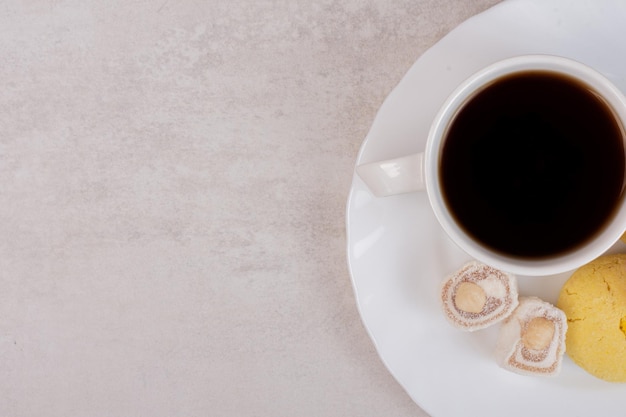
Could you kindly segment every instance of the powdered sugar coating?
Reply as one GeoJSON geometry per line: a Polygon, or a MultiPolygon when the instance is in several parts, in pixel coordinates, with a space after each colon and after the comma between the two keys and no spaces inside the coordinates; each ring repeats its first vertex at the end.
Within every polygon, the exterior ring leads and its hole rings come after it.
{"type": "Polygon", "coordinates": [[[509,316],[518,304],[518,298],[517,281],[515,276],[476,261],[471,261],[446,279],[442,285],[441,298],[444,314],[450,323],[456,327],[468,331],[473,331],[485,328],[498,322],[509,316]],[[487,297],[483,310],[477,313],[468,312],[458,308],[455,301],[459,284],[464,282],[475,283],[483,289],[487,297]]]}
{"type": "Polygon", "coordinates": [[[562,358],[565,352],[565,337],[567,329],[567,321],[564,312],[551,304],[536,297],[520,297],[519,305],[513,313],[501,326],[495,352],[496,361],[501,367],[514,372],[526,375],[542,375],[553,376],[558,374],[561,368],[562,358]],[[532,320],[539,317],[545,318],[554,324],[554,334],[549,344],[544,349],[530,349],[523,342],[523,336],[532,320]]]}

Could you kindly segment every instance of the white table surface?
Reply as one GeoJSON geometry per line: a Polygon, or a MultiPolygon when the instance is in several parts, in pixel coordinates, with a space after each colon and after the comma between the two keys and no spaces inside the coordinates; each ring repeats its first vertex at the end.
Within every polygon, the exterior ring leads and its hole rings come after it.
{"type": "Polygon", "coordinates": [[[413,63],[426,50],[460,22],[498,2],[441,0],[295,0],[160,0],[156,1],[8,0],[0,3],[0,286],[0,417],[260,416],[426,416],[384,368],[358,315],[345,257],[345,206],[357,152],[381,103],[413,63]]]}

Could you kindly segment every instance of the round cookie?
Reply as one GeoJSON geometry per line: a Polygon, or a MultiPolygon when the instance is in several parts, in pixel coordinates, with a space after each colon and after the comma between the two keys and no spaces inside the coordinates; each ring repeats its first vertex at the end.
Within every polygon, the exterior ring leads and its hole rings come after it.
{"type": "Polygon", "coordinates": [[[574,362],[596,377],[613,382],[626,382],[626,254],[616,254],[603,256],[578,269],[562,287],[557,304],[558,308],[565,312],[568,322],[568,328],[566,336],[566,352],[574,362]]]}

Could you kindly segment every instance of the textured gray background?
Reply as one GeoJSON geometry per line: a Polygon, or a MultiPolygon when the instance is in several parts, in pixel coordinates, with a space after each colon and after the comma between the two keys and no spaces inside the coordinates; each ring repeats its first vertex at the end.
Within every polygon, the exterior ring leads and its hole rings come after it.
{"type": "Polygon", "coordinates": [[[458,23],[498,2],[441,0],[298,0],[197,0],[119,1],[7,0],[0,3],[0,411],[2,417],[197,416],[425,416],[384,368],[358,316],[345,258],[344,212],[357,152],[382,101],[418,57],[458,23]]]}

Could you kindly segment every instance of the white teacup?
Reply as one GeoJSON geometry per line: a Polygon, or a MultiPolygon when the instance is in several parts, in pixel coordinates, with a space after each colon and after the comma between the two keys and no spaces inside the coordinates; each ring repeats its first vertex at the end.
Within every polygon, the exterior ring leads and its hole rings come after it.
{"type": "MultiPolygon", "coordinates": [[[[481,70],[462,83],[444,103],[432,124],[424,152],[357,166],[357,172],[373,193],[380,197],[426,189],[432,208],[443,229],[458,246],[475,259],[511,273],[535,276],[556,274],[572,270],[598,257],[616,243],[626,229],[626,201],[624,187],[626,183],[626,129],[626,99],[619,89],[600,73],[585,65],[569,59],[546,55],[526,55],[503,60],[481,70]],[[533,252],[533,244],[540,248],[546,242],[553,240],[552,223],[541,217],[530,228],[524,229],[532,220],[523,219],[516,223],[514,204],[510,204],[511,210],[504,208],[516,196],[525,204],[531,199],[537,202],[527,207],[540,207],[542,202],[529,187],[521,188],[530,193],[511,195],[513,188],[505,187],[507,192],[490,191],[487,203],[482,199],[457,202],[454,209],[448,204],[454,200],[447,181],[445,187],[442,178],[460,178],[464,175],[443,174],[441,169],[449,164],[444,149],[448,142],[451,149],[453,133],[466,108],[481,106],[472,103],[493,85],[522,74],[547,74],[575,81],[605,106],[615,128],[619,150],[609,153],[618,157],[603,159],[599,164],[592,158],[580,165],[594,164],[593,173],[611,169],[609,182],[616,185],[611,192],[603,190],[605,179],[588,181],[591,176],[584,174],[583,180],[573,175],[575,183],[569,183],[567,172],[570,168],[579,173],[578,159],[570,161],[565,158],[556,162],[566,168],[558,170],[553,169],[557,181],[565,187],[564,195],[577,190],[578,184],[596,181],[597,195],[603,199],[602,193],[610,194],[613,202],[610,210],[599,211],[597,226],[584,226],[593,228],[586,238],[577,237],[563,237],[561,249],[533,252]],[[513,247],[517,238],[521,238],[520,250],[509,248],[508,243],[501,246],[498,240],[488,241],[476,226],[482,221],[485,230],[492,228],[497,236],[500,218],[510,218],[506,224],[513,223],[510,239],[513,247]],[[482,220],[462,221],[466,207],[477,207],[476,201],[486,207],[482,220]],[[495,203],[494,215],[489,214],[495,203]]],[[[561,208],[564,218],[570,215],[569,224],[562,220],[566,236],[585,222],[595,208],[586,209],[576,214],[571,214],[581,205],[572,204],[561,208]]],[[[477,174],[468,184],[478,184],[477,189],[490,180],[477,174]]],[[[594,132],[584,146],[595,146],[600,142],[594,132]]],[[[562,201],[543,190],[543,194],[557,207],[562,201]]],[[[542,170],[533,173],[540,187],[544,187],[542,170]]],[[[539,163],[531,156],[527,165],[520,172],[528,170],[539,163]]],[[[473,170],[472,154],[481,152],[468,152],[467,170],[473,170]]],[[[523,158],[508,154],[501,158],[515,159],[518,165],[523,158]]],[[[586,111],[572,119],[573,124],[586,117],[586,111]]],[[[551,153],[549,163],[561,157],[551,153]]],[[[584,120],[585,128],[597,122],[584,120]]],[[[540,139],[533,148],[542,149],[540,139]]],[[[508,169],[507,164],[502,164],[502,159],[497,166],[508,169]]],[[[600,132],[609,122],[597,127],[600,132]]],[[[494,178],[500,175],[497,169],[493,173],[494,178]]],[[[544,98],[553,97],[546,91],[544,98]]],[[[562,137],[568,140],[568,133],[564,133],[562,137]]],[[[463,188],[465,183],[461,180],[459,188],[463,188]]],[[[498,157],[492,145],[493,156],[498,157]]],[[[559,149],[558,143],[551,148],[559,149]]],[[[582,131],[578,128],[575,136],[582,131]]]]}

